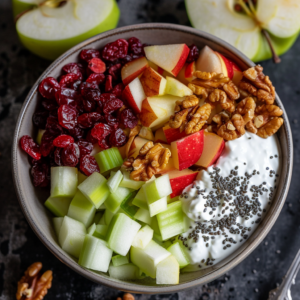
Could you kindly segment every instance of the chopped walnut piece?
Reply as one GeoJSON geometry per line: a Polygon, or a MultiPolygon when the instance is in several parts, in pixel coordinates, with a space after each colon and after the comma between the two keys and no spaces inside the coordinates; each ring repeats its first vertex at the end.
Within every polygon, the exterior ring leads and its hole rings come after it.
{"type": "Polygon", "coordinates": [[[266,124],[275,117],[280,117],[283,113],[283,112],[278,106],[269,104],[271,105],[262,105],[257,107],[255,111],[256,116],[254,117],[253,122],[253,123],[256,128],[260,128],[266,124]]]}
{"type": "Polygon", "coordinates": [[[245,129],[250,132],[255,134],[257,133],[257,129],[254,125],[252,120],[250,121],[245,125],[245,129]]]}
{"type": "Polygon", "coordinates": [[[283,125],[284,121],[282,118],[276,117],[274,118],[266,124],[257,130],[257,135],[263,138],[267,138],[270,136],[271,136],[277,132],[282,125],[283,125]]]}
{"type": "Polygon", "coordinates": [[[18,287],[16,295],[16,299],[19,300],[31,299],[32,300],[42,300],[47,293],[48,289],[51,287],[53,275],[52,277],[52,271],[49,270],[41,274],[42,264],[43,263],[37,262],[31,265],[25,272],[24,275],[18,283],[18,287]]]}
{"type": "Polygon", "coordinates": [[[248,97],[239,102],[239,103],[236,108],[236,113],[242,115],[244,120],[245,125],[246,124],[253,119],[255,112],[256,104],[253,98],[252,97],[248,97]]]}
{"type": "MultiPolygon", "coordinates": [[[[201,99],[207,99],[208,95],[208,92],[206,88],[202,87],[192,83],[189,83],[188,86],[192,91],[195,94],[199,96],[200,96],[201,99]]],[[[209,90],[212,91],[212,90],[213,89],[209,90]]]]}
{"type": "Polygon", "coordinates": [[[224,84],[223,88],[226,93],[231,100],[235,100],[239,99],[240,95],[238,88],[232,81],[230,81],[226,84],[224,84]]]}
{"type": "Polygon", "coordinates": [[[231,114],[225,111],[223,111],[215,115],[214,116],[212,119],[218,126],[220,126],[225,123],[229,121],[231,116],[231,114]]]}
{"type": "Polygon", "coordinates": [[[245,126],[244,121],[242,116],[238,114],[236,114],[232,116],[231,120],[230,120],[221,126],[219,128],[217,132],[218,135],[222,137],[226,140],[233,140],[238,138],[244,134],[245,132],[245,126]]]}

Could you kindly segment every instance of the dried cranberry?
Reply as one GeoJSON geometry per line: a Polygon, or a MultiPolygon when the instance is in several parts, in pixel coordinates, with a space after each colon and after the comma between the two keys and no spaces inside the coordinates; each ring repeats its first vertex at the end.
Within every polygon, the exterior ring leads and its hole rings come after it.
{"type": "Polygon", "coordinates": [[[143,45],[140,40],[134,37],[130,38],[128,40],[129,47],[128,45],[128,53],[132,54],[138,57],[143,56],[145,55],[144,50],[144,49],[143,45]]]}
{"type": "Polygon", "coordinates": [[[120,98],[122,97],[122,93],[125,87],[123,83],[118,83],[120,84],[115,85],[112,91],[110,92],[115,95],[116,95],[116,97],[120,98]]]}
{"type": "Polygon", "coordinates": [[[29,155],[33,158],[37,160],[39,160],[41,157],[41,153],[39,145],[36,144],[30,136],[26,135],[24,135],[20,140],[20,144],[22,149],[29,155]]]}
{"type": "Polygon", "coordinates": [[[100,58],[100,52],[98,50],[94,49],[85,49],[80,52],[80,58],[85,61],[88,62],[93,58],[100,58]]]}
{"type": "Polygon", "coordinates": [[[92,130],[88,131],[86,138],[86,140],[92,144],[95,144],[99,141],[97,139],[92,136],[91,131],[92,130]]]}
{"type": "Polygon", "coordinates": [[[92,58],[89,62],[88,67],[91,71],[95,73],[100,74],[104,73],[106,70],[106,64],[99,58],[92,58]]]}
{"type": "Polygon", "coordinates": [[[102,56],[105,60],[110,61],[114,61],[118,59],[124,58],[127,54],[128,50],[128,42],[125,40],[123,39],[119,39],[114,42],[110,43],[109,43],[105,46],[102,52],[102,56]]]}
{"type": "Polygon", "coordinates": [[[53,144],[54,146],[63,148],[70,144],[70,143],[74,143],[74,138],[68,135],[59,135],[61,136],[56,137],[53,142],[53,144]]]}
{"type": "Polygon", "coordinates": [[[84,155],[80,160],[80,170],[87,176],[89,176],[95,172],[101,173],[100,172],[99,167],[94,157],[90,155],[84,155]]]}
{"type": "Polygon", "coordinates": [[[120,114],[120,123],[126,128],[133,128],[137,125],[138,121],[138,119],[135,115],[131,109],[124,109],[120,114]]]}
{"type": "Polygon", "coordinates": [[[107,136],[112,132],[112,128],[108,125],[103,123],[99,123],[94,126],[94,127],[91,131],[92,138],[93,137],[97,139],[97,140],[101,140],[107,136]]]}
{"type": "Polygon", "coordinates": [[[68,130],[69,135],[70,135],[76,140],[82,139],[85,133],[83,129],[82,130],[79,126],[75,126],[75,128],[71,129],[68,130]]]}
{"type": "Polygon", "coordinates": [[[105,114],[109,114],[115,111],[120,108],[124,105],[123,101],[120,101],[122,100],[116,98],[116,99],[111,100],[104,103],[103,108],[104,115],[105,114]]]}
{"type": "Polygon", "coordinates": [[[108,72],[112,77],[113,80],[117,80],[119,79],[121,75],[121,71],[122,65],[119,63],[114,65],[109,68],[108,72]]]}
{"type": "Polygon", "coordinates": [[[93,144],[87,141],[83,140],[79,140],[77,143],[78,146],[80,150],[80,157],[85,156],[83,155],[90,154],[92,152],[93,148],[93,144]]]}
{"type": "Polygon", "coordinates": [[[85,99],[83,99],[82,102],[83,108],[85,113],[86,112],[91,112],[95,110],[96,106],[96,102],[92,100],[92,101],[85,99]]]}
{"type": "Polygon", "coordinates": [[[75,90],[67,88],[61,88],[55,95],[57,103],[60,105],[65,105],[73,104],[74,106],[75,100],[78,96],[78,92],[75,91],[75,90]]]}
{"type": "Polygon", "coordinates": [[[69,87],[69,85],[79,80],[82,80],[82,74],[80,73],[77,74],[71,73],[69,74],[68,74],[61,76],[60,81],[59,83],[62,88],[65,87],[69,87]]]}
{"type": "Polygon", "coordinates": [[[105,82],[105,78],[107,77],[103,74],[98,74],[94,73],[90,75],[89,76],[86,81],[86,82],[91,83],[98,85],[99,85],[105,82]]]}
{"type": "Polygon", "coordinates": [[[32,166],[38,163],[40,161],[35,159],[29,155],[28,156],[28,161],[31,166],[32,166]]]}
{"type": "Polygon", "coordinates": [[[198,47],[194,44],[193,43],[190,47],[189,45],[190,51],[188,57],[186,61],[186,63],[190,63],[197,60],[199,56],[199,51],[198,47]]]}
{"type": "Polygon", "coordinates": [[[121,61],[122,65],[128,64],[127,63],[132,61],[133,59],[134,58],[130,55],[126,55],[121,61]]]}
{"type": "Polygon", "coordinates": [[[105,92],[109,92],[113,89],[112,82],[112,77],[111,75],[107,75],[106,77],[105,86],[105,92]]]}
{"type": "Polygon", "coordinates": [[[98,140],[98,145],[101,147],[99,148],[106,149],[110,148],[109,142],[109,138],[108,136],[100,140],[98,140]]]}
{"type": "Polygon", "coordinates": [[[49,171],[49,167],[47,163],[48,162],[42,162],[41,160],[41,162],[34,165],[31,170],[31,174],[33,179],[33,185],[36,187],[44,187],[48,185],[49,183],[49,177],[48,179],[49,171]]]}
{"type": "Polygon", "coordinates": [[[111,114],[107,114],[104,116],[105,118],[106,123],[114,129],[117,129],[119,127],[119,123],[118,119],[111,114]]]}
{"type": "Polygon", "coordinates": [[[53,116],[49,116],[47,119],[46,128],[47,131],[52,135],[56,137],[57,136],[63,133],[64,129],[60,125],[57,118],[53,116]]]}
{"type": "Polygon", "coordinates": [[[62,166],[62,162],[61,158],[62,148],[56,148],[54,152],[54,161],[56,165],[61,166],[62,166]]]}
{"type": "Polygon", "coordinates": [[[41,83],[39,85],[39,91],[42,96],[47,99],[55,99],[55,94],[60,88],[60,86],[56,79],[52,77],[48,77],[44,79],[43,79],[41,83]]]}
{"type": "Polygon", "coordinates": [[[58,106],[56,101],[52,99],[43,99],[42,104],[42,105],[45,109],[49,111],[54,110],[56,110],[58,106]]]}
{"type": "Polygon", "coordinates": [[[34,125],[40,129],[45,129],[48,116],[49,116],[49,112],[47,111],[38,111],[34,113],[32,119],[34,125]]]}
{"type": "Polygon", "coordinates": [[[84,68],[81,64],[77,63],[70,63],[66,65],[62,68],[62,71],[67,74],[73,73],[74,74],[79,74],[79,72],[82,76],[84,73],[84,68]]]}
{"type": "Polygon", "coordinates": [[[63,127],[67,129],[73,129],[76,125],[77,115],[77,111],[72,106],[68,105],[63,105],[59,107],[58,112],[58,116],[59,124],[63,127]]]}
{"type": "Polygon", "coordinates": [[[61,156],[62,164],[65,166],[75,167],[78,163],[80,155],[80,151],[78,145],[74,143],[71,143],[66,147],[62,149],[61,156]]]}
{"type": "Polygon", "coordinates": [[[41,141],[40,149],[42,156],[46,157],[46,156],[50,155],[49,154],[52,150],[54,148],[53,141],[55,139],[56,135],[54,135],[48,130],[46,130],[43,135],[41,141]]]}
{"type": "Polygon", "coordinates": [[[103,93],[102,95],[101,93],[100,100],[103,104],[104,103],[106,102],[117,98],[116,95],[115,95],[111,93],[103,93]]]}
{"type": "Polygon", "coordinates": [[[127,138],[125,134],[122,129],[119,128],[111,133],[109,137],[109,141],[111,146],[119,147],[123,146],[126,142],[127,138]]]}
{"type": "Polygon", "coordinates": [[[50,111],[49,112],[49,117],[53,117],[57,119],[58,119],[57,110],[52,110],[50,111]]]}
{"type": "Polygon", "coordinates": [[[80,86],[80,84],[83,82],[80,80],[76,80],[78,81],[75,81],[69,84],[68,85],[69,88],[74,90],[77,91],[79,90],[80,86]]]}
{"type": "Polygon", "coordinates": [[[99,90],[99,88],[98,84],[88,82],[85,82],[81,83],[81,84],[79,88],[81,92],[81,94],[83,90],[94,89],[99,90]]]}
{"type": "Polygon", "coordinates": [[[77,120],[78,124],[81,128],[89,128],[93,127],[96,123],[102,120],[102,115],[96,112],[91,112],[93,113],[86,113],[79,116],[77,120]]]}

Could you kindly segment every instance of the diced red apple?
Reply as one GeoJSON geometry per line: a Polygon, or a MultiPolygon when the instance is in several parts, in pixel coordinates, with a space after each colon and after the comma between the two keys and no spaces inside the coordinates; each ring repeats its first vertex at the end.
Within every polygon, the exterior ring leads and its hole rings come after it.
{"type": "Polygon", "coordinates": [[[128,156],[128,157],[132,157],[136,158],[139,154],[139,152],[142,146],[150,140],[147,140],[138,136],[136,136],[131,145],[129,149],[128,156]]]}
{"type": "Polygon", "coordinates": [[[192,62],[188,64],[185,64],[183,68],[180,71],[176,78],[181,82],[184,84],[188,85],[192,80],[196,78],[194,75],[193,75],[196,70],[196,63],[194,62],[192,62]]]}
{"type": "Polygon", "coordinates": [[[185,169],[195,164],[200,158],[202,154],[204,142],[204,138],[203,130],[202,130],[176,141],[171,143],[171,150],[174,163],[175,167],[179,170],[185,169]]]}
{"type": "Polygon", "coordinates": [[[154,131],[162,126],[167,123],[171,115],[173,115],[177,100],[178,101],[184,100],[183,98],[170,95],[162,95],[164,96],[148,97],[144,100],[142,104],[142,109],[140,115],[140,120],[143,126],[152,128],[154,131]]]}
{"type": "Polygon", "coordinates": [[[197,70],[205,72],[212,72],[221,73],[223,72],[222,67],[221,61],[219,57],[210,47],[206,46],[200,51],[199,57],[196,62],[196,70],[197,70]]]}
{"type": "Polygon", "coordinates": [[[143,87],[141,83],[139,78],[136,78],[128,84],[123,91],[122,95],[124,100],[128,101],[127,102],[136,113],[140,113],[141,112],[142,104],[143,100],[147,98],[144,92],[143,87]]]}
{"type": "MultiPolygon", "coordinates": [[[[158,172],[158,174],[165,174],[171,171],[176,170],[177,170],[174,164],[174,162],[172,156],[169,159],[169,160],[165,168],[158,172]]],[[[168,148],[171,152],[171,145],[163,143],[160,144],[165,148],[168,148]]]]}
{"type": "Polygon", "coordinates": [[[157,72],[150,67],[147,67],[140,79],[142,86],[146,96],[150,97],[158,95],[163,95],[165,92],[166,83],[167,83],[166,79],[157,72]]]}
{"type": "Polygon", "coordinates": [[[141,57],[125,64],[121,70],[121,74],[122,80],[125,86],[126,85],[130,83],[130,82],[141,74],[142,74],[144,70],[148,67],[148,62],[146,58],[145,57],[141,57]]]}
{"type": "Polygon", "coordinates": [[[193,94],[192,90],[178,80],[174,78],[167,76],[166,78],[167,82],[165,92],[165,94],[168,94],[181,97],[187,96],[193,94]]]}
{"type": "Polygon", "coordinates": [[[170,73],[166,71],[160,67],[156,65],[156,64],[151,61],[148,61],[148,63],[149,67],[150,67],[164,77],[169,76],[174,77],[173,74],[170,73]]]}
{"type": "Polygon", "coordinates": [[[233,62],[229,60],[229,61],[232,65],[233,69],[233,76],[232,80],[235,85],[239,85],[240,82],[243,77],[243,73],[241,69],[240,69],[238,65],[233,62]]]}
{"type": "Polygon", "coordinates": [[[155,133],[154,140],[155,143],[168,143],[164,133],[163,128],[159,128],[155,133]]]}
{"type": "Polygon", "coordinates": [[[181,194],[184,189],[195,181],[198,174],[198,172],[193,171],[189,169],[186,169],[181,171],[177,170],[172,171],[168,172],[169,177],[170,179],[170,183],[173,191],[170,197],[173,198],[181,194]]]}
{"type": "Polygon", "coordinates": [[[204,145],[202,154],[200,158],[195,164],[195,165],[207,168],[215,163],[221,154],[224,148],[225,144],[224,139],[214,133],[204,131],[204,145]]]}
{"type": "Polygon", "coordinates": [[[169,144],[175,141],[187,136],[187,135],[184,130],[181,133],[179,128],[172,128],[168,125],[167,125],[162,128],[162,129],[164,133],[166,140],[169,144]]]}
{"type": "Polygon", "coordinates": [[[152,131],[151,128],[145,127],[143,126],[140,130],[139,134],[138,135],[142,138],[152,141],[154,141],[154,136],[152,131]]]}
{"type": "Polygon", "coordinates": [[[144,48],[147,59],[151,61],[168,72],[172,74],[176,77],[183,66],[188,56],[190,50],[186,44],[174,44],[172,45],[162,45],[148,46],[144,48]]]}

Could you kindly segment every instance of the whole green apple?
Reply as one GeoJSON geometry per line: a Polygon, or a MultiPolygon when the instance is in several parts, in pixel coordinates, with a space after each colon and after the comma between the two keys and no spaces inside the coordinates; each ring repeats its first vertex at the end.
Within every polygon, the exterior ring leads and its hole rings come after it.
{"type": "Polygon", "coordinates": [[[31,9],[36,6],[36,1],[32,0],[13,0],[12,3],[13,8],[13,12],[14,18],[23,12],[28,10],[31,9]]]}

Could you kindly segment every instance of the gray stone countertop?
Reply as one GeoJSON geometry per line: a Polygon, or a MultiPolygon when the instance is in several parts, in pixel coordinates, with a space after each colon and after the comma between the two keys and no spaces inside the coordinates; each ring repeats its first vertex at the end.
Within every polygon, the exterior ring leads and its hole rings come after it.
{"type": "MultiPolygon", "coordinates": [[[[54,257],[35,235],[27,223],[20,209],[14,189],[12,180],[11,163],[11,146],[16,121],[23,102],[32,85],[49,64],[49,62],[35,56],[24,49],[18,40],[15,30],[12,15],[10,0],[0,0],[0,160],[0,299],[6,300],[15,299],[16,286],[25,269],[32,263],[36,261],[42,261],[45,268],[53,270],[54,276],[53,285],[45,299],[114,299],[123,294],[117,290],[98,285],[82,277],[71,270],[54,257]]],[[[294,143],[294,169],[292,183],[286,203],[275,225],[260,246],[240,264],[227,274],[205,286],[199,286],[190,290],[168,295],[137,295],[135,299],[204,299],[218,300],[225,299],[251,300],[256,299],[266,300],[269,291],[279,284],[300,247],[300,236],[298,232],[300,225],[299,213],[300,209],[300,146],[299,142],[300,136],[299,116],[300,112],[300,38],[289,52],[282,56],[282,64],[274,65],[270,60],[261,63],[274,85],[285,106],[292,128],[294,143]]],[[[179,0],[120,0],[118,3],[122,13],[119,26],[145,22],[162,22],[177,23],[185,25],[189,24],[185,10],[184,2],[179,0]]],[[[292,289],[293,299],[300,299],[300,277],[292,289]]]]}

